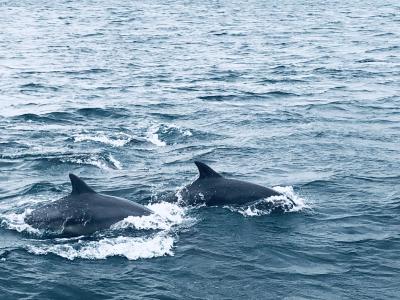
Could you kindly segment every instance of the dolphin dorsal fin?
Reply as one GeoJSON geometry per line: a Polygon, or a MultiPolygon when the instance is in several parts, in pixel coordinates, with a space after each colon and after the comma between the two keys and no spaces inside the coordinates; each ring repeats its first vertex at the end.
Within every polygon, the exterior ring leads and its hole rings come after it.
{"type": "Polygon", "coordinates": [[[193,162],[195,163],[199,171],[199,179],[212,178],[221,178],[222,176],[211,168],[205,164],[201,162],[197,161],[193,162]]]}
{"type": "Polygon", "coordinates": [[[71,183],[72,187],[72,191],[71,194],[78,195],[78,194],[87,193],[96,193],[93,189],[88,186],[82,179],[75,175],[71,173],[70,172],[69,176],[71,183]]]}

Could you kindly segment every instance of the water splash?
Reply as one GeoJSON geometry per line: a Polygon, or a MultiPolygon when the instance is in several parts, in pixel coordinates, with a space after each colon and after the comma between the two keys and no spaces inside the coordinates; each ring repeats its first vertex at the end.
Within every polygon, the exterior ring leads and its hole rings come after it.
{"type": "Polygon", "coordinates": [[[154,125],[150,127],[147,133],[146,139],[153,144],[157,146],[162,147],[166,146],[166,143],[158,138],[160,137],[159,136],[158,131],[159,127],[154,125]]]}
{"type": "Polygon", "coordinates": [[[82,133],[78,134],[73,137],[75,143],[84,142],[90,141],[97,142],[108,145],[110,145],[113,147],[122,147],[134,140],[136,138],[132,136],[125,133],[114,133],[111,135],[104,132],[98,132],[93,134],[82,133]]]}
{"type": "Polygon", "coordinates": [[[173,255],[172,251],[174,242],[174,238],[163,232],[162,232],[150,237],[134,237],[120,236],[113,238],[105,238],[98,241],[88,241],[78,240],[77,242],[73,241],[72,243],[60,244],[28,245],[25,249],[32,254],[41,255],[54,254],[67,259],[72,260],[79,258],[86,259],[105,259],[112,256],[120,256],[125,257],[130,260],[136,260],[142,258],[150,258],[168,255],[173,255]]]}
{"type": "Polygon", "coordinates": [[[166,146],[168,144],[172,144],[178,142],[183,139],[189,137],[193,136],[193,133],[189,129],[183,128],[175,124],[156,124],[149,127],[147,132],[146,139],[150,142],[157,146],[162,147],[166,146]]]}
{"type": "Polygon", "coordinates": [[[34,228],[25,222],[25,217],[31,213],[33,209],[24,209],[26,210],[22,213],[13,213],[13,212],[0,215],[1,219],[1,226],[19,232],[24,232],[38,236],[40,236],[44,233],[41,230],[34,228]]]}
{"type": "Polygon", "coordinates": [[[112,229],[120,229],[133,228],[138,230],[149,229],[171,230],[173,226],[176,226],[190,220],[186,214],[188,210],[184,208],[175,204],[165,202],[156,203],[147,205],[148,208],[152,210],[154,214],[148,216],[144,216],[138,217],[130,216],[112,226],[112,229]]]}
{"type": "Polygon", "coordinates": [[[110,153],[108,157],[110,162],[116,169],[121,170],[122,170],[122,163],[115,158],[110,153]]]}
{"type": "Polygon", "coordinates": [[[225,206],[224,207],[234,212],[237,212],[241,214],[246,217],[261,216],[270,214],[276,211],[286,213],[297,212],[310,207],[306,200],[295,193],[292,186],[287,186],[283,187],[279,186],[275,186],[274,189],[283,194],[278,196],[274,196],[259,200],[250,204],[239,206],[241,207],[225,206]]]}
{"type": "Polygon", "coordinates": [[[285,196],[286,196],[286,199],[289,198],[295,203],[295,206],[289,211],[292,212],[300,211],[307,208],[311,208],[311,202],[307,199],[303,198],[299,195],[295,193],[293,187],[291,186],[274,186],[273,189],[281,193],[285,196]]]}
{"type": "Polygon", "coordinates": [[[96,153],[92,154],[88,154],[75,156],[65,157],[64,157],[59,160],[65,163],[71,163],[83,165],[91,165],[96,167],[100,169],[107,170],[114,169],[121,170],[122,168],[122,163],[110,154],[103,154],[96,153]]]}

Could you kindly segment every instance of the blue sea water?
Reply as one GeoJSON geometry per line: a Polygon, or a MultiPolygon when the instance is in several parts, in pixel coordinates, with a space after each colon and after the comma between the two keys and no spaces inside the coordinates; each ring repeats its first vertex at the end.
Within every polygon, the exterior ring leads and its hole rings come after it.
{"type": "Polygon", "coordinates": [[[2,0],[0,7],[0,299],[400,299],[400,5],[395,1],[136,1],[24,1],[2,0]],[[46,239],[24,222],[24,216],[39,204],[56,200],[70,192],[69,171],[81,176],[96,190],[142,203],[158,214],[147,218],[128,218],[105,233],[72,239],[46,239]],[[176,191],[197,178],[194,160],[204,161],[226,176],[275,187],[296,200],[298,209],[276,215],[254,207],[184,207],[159,201],[164,191],[176,191]]]}

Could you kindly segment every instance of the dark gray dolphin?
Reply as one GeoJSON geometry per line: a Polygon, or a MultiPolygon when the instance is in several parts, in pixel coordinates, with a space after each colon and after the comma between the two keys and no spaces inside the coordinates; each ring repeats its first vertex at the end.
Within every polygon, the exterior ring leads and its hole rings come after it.
{"type": "Polygon", "coordinates": [[[77,176],[73,174],[69,174],[72,187],[72,191],[70,195],[36,209],[25,218],[25,222],[35,228],[47,230],[47,232],[56,233],[61,236],[72,236],[87,235],[99,230],[108,228],[113,224],[129,216],[145,216],[153,213],[151,210],[137,203],[125,199],[97,193],[91,188],[81,179],[77,176]]]}
{"type": "MultiPolygon", "coordinates": [[[[202,162],[194,161],[199,171],[199,178],[192,183],[181,190],[179,194],[182,198],[182,201],[189,205],[204,204],[209,206],[224,205],[241,205],[253,202],[273,196],[282,196],[284,195],[270,188],[247,182],[233,179],[229,179],[224,177],[202,162]]],[[[291,209],[295,204],[292,200],[286,197],[289,200],[285,202],[285,209],[291,209]]]]}

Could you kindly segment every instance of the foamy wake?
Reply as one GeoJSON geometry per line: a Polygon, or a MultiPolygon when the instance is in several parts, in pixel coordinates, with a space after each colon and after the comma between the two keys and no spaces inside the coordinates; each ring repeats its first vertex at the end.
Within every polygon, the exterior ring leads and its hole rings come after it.
{"type": "Polygon", "coordinates": [[[136,260],[142,258],[150,258],[168,255],[173,255],[174,238],[165,232],[161,232],[149,237],[132,237],[120,236],[113,238],[105,238],[98,241],[87,241],[79,240],[73,243],[50,245],[27,245],[27,251],[29,252],[38,255],[54,254],[67,259],[72,260],[79,258],[84,259],[105,259],[112,256],[118,256],[125,257],[130,260],[136,260]]]}
{"type": "Polygon", "coordinates": [[[267,215],[274,211],[278,209],[286,213],[300,211],[304,209],[309,207],[306,200],[295,193],[292,186],[287,186],[283,187],[279,186],[275,186],[273,189],[283,194],[282,196],[274,196],[264,199],[259,200],[252,204],[239,207],[225,206],[225,207],[234,212],[237,212],[241,214],[246,217],[258,216],[267,215]],[[295,205],[293,206],[291,201],[288,199],[292,199],[295,205]]]}
{"type": "MultiPolygon", "coordinates": [[[[128,217],[121,221],[111,226],[109,236],[99,235],[100,239],[88,241],[81,237],[56,239],[30,239],[28,244],[25,247],[28,252],[38,255],[42,255],[53,254],[71,260],[79,258],[84,259],[103,259],[113,256],[121,256],[131,260],[156,257],[168,255],[173,255],[173,249],[175,241],[177,237],[176,232],[180,226],[190,226],[194,220],[187,215],[187,209],[171,203],[162,202],[147,205],[148,208],[154,211],[152,215],[140,217],[128,217]],[[112,236],[112,232],[121,234],[120,229],[124,229],[124,236],[112,236]],[[131,231],[136,236],[129,236],[131,231]],[[143,231],[151,229],[151,233],[143,231]]],[[[9,229],[30,234],[39,238],[43,237],[44,232],[37,230],[24,222],[25,217],[31,212],[31,209],[26,209],[22,214],[11,213],[1,214],[2,226],[9,229]]]]}
{"type": "Polygon", "coordinates": [[[190,220],[185,215],[185,209],[173,203],[161,202],[147,205],[148,208],[156,213],[148,216],[134,217],[130,216],[119,222],[111,226],[112,229],[120,229],[133,228],[139,230],[153,229],[154,230],[158,229],[161,230],[171,230],[173,226],[181,224],[186,220],[186,221],[190,220]]]}

